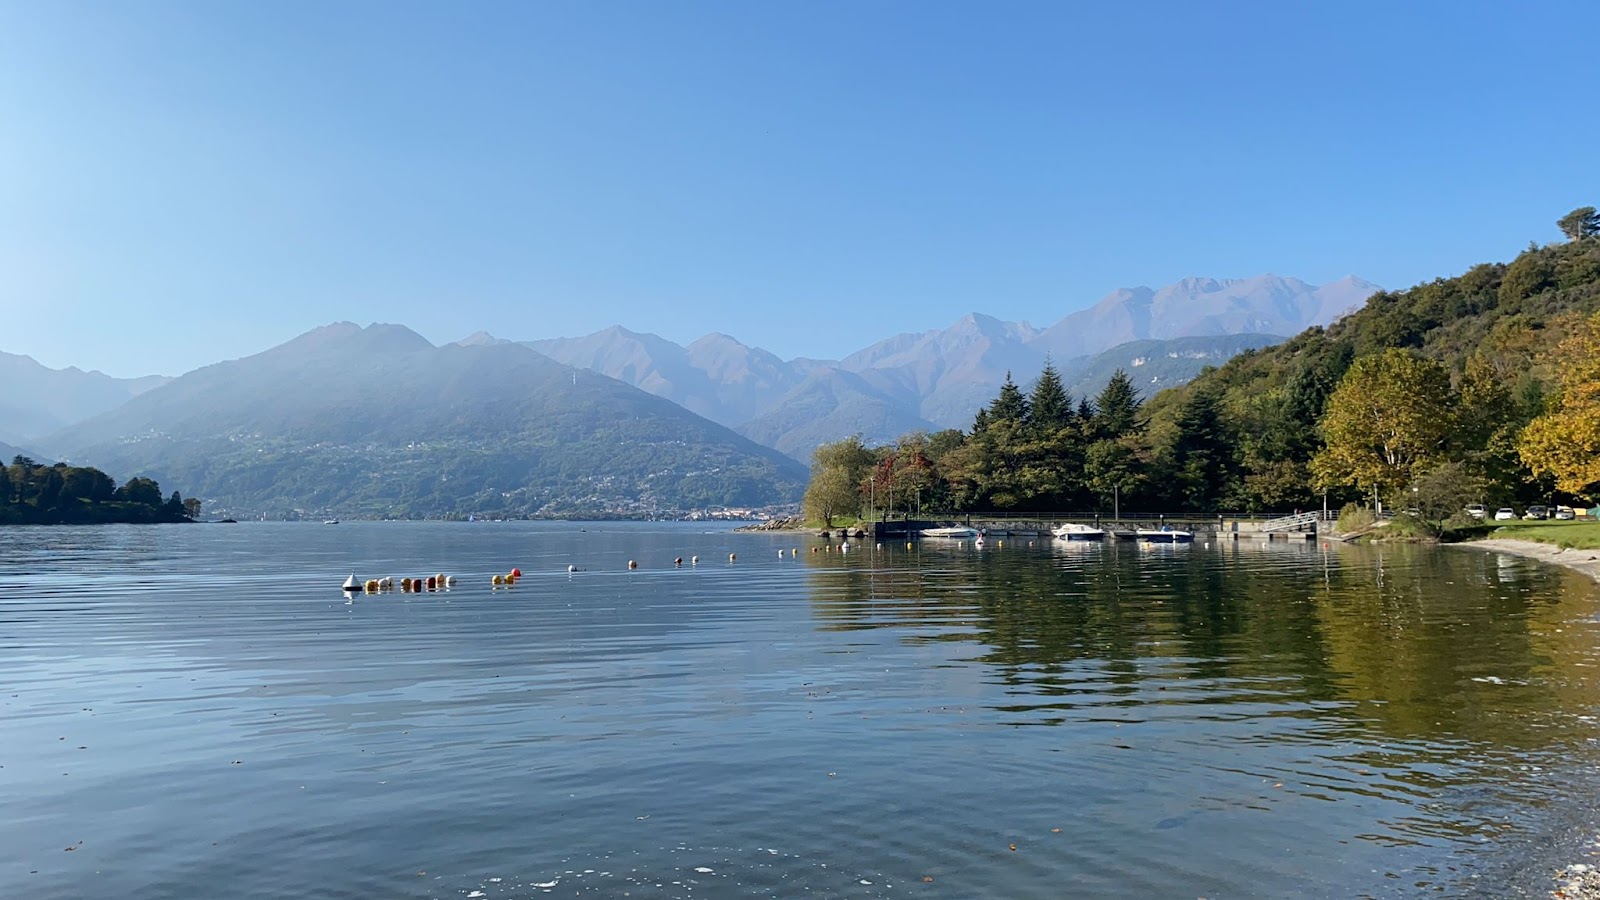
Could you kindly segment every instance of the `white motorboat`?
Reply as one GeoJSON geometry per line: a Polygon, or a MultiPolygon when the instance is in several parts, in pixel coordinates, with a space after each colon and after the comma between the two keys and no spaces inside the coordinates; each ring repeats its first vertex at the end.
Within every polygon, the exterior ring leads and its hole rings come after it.
{"type": "Polygon", "coordinates": [[[980,537],[980,532],[976,529],[968,527],[952,526],[921,529],[918,533],[921,538],[928,539],[961,540],[972,540],[980,537]]]}
{"type": "Polygon", "coordinates": [[[1157,530],[1138,529],[1136,535],[1138,540],[1151,543],[1189,543],[1193,541],[1193,533],[1168,526],[1164,526],[1157,530]]]}
{"type": "Polygon", "coordinates": [[[1058,527],[1052,532],[1055,539],[1067,541],[1102,541],[1105,536],[1104,530],[1080,523],[1074,523],[1068,522],[1058,527]]]}

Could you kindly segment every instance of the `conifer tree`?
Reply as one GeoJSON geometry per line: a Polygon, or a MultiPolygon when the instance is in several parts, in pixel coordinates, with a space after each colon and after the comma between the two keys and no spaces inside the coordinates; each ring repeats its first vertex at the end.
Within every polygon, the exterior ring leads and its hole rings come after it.
{"type": "Polygon", "coordinates": [[[1058,374],[1048,358],[1029,398],[1029,423],[1037,432],[1050,432],[1070,424],[1072,416],[1072,401],[1063,386],[1058,374]]]}
{"type": "Polygon", "coordinates": [[[1119,368],[1114,373],[1096,401],[1095,429],[1101,438],[1115,438],[1133,431],[1140,426],[1139,413],[1142,402],[1138,396],[1127,373],[1119,368]]]}
{"type": "Polygon", "coordinates": [[[996,399],[989,407],[991,425],[997,420],[1004,421],[1019,425],[1027,422],[1029,413],[1029,401],[1014,382],[1008,370],[1005,380],[996,399]]]}

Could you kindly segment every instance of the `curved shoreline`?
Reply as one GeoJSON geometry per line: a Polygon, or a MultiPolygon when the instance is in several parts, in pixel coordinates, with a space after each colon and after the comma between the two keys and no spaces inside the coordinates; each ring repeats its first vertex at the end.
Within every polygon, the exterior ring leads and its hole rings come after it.
{"type": "Polygon", "coordinates": [[[1529,558],[1564,567],[1587,576],[1600,583],[1600,550],[1584,549],[1569,549],[1550,544],[1531,541],[1497,538],[1479,540],[1447,545],[1456,547],[1475,548],[1529,558]]]}
{"type": "MultiPolygon", "coordinates": [[[[1528,558],[1563,567],[1587,576],[1600,584],[1600,550],[1570,549],[1539,542],[1498,538],[1490,538],[1448,545],[1476,549],[1528,558]]],[[[1558,886],[1550,890],[1549,896],[1566,900],[1600,900],[1600,869],[1591,864],[1573,863],[1553,875],[1558,886]]],[[[1600,847],[1599,835],[1589,852],[1600,847]]]]}

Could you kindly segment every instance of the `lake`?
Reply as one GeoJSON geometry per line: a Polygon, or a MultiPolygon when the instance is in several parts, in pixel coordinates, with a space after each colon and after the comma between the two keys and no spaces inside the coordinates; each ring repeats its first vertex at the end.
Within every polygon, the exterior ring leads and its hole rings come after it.
{"type": "Polygon", "coordinates": [[[1577,574],[1467,549],[1244,542],[1208,546],[1058,545],[1025,539],[837,550],[813,537],[683,523],[345,523],[0,529],[0,895],[8,898],[1063,897],[1491,896],[1548,890],[1549,864],[1578,861],[1596,793],[1600,592],[1577,574]],[[356,577],[458,575],[451,591],[344,598],[338,585],[356,577]],[[508,590],[489,581],[516,566],[525,576],[508,590]]]}

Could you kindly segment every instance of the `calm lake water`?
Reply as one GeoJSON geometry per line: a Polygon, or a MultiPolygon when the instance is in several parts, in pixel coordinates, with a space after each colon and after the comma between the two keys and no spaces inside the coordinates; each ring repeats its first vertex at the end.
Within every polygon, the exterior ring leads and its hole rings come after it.
{"type": "Polygon", "coordinates": [[[0,895],[8,898],[915,897],[974,898],[1499,895],[1549,887],[1547,861],[1595,823],[1600,595],[1580,576],[1474,550],[1244,543],[1207,547],[940,545],[816,552],[817,539],[671,524],[351,523],[0,529],[0,895]],[[343,598],[338,585],[349,576],[458,574],[450,592],[343,598]],[[491,589],[489,576],[517,566],[526,574],[513,589],[491,589]]]}

